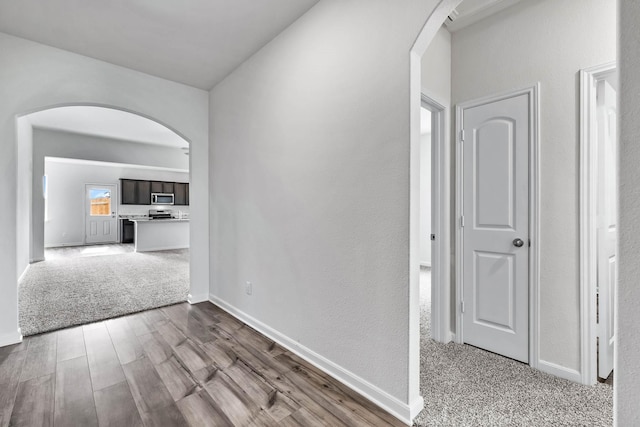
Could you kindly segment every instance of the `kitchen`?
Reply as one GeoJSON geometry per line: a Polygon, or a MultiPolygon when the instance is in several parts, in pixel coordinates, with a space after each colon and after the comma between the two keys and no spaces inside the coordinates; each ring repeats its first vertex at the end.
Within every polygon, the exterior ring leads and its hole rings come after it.
{"type": "Polygon", "coordinates": [[[121,243],[135,243],[135,252],[189,248],[189,183],[125,179],[120,179],[121,194],[121,211],[123,206],[152,206],[146,213],[119,213],[121,243]]]}
{"type": "Polygon", "coordinates": [[[106,244],[133,244],[134,251],[140,252],[189,248],[189,192],[188,173],[175,169],[47,157],[45,161],[44,187],[44,248],[106,244]]]}

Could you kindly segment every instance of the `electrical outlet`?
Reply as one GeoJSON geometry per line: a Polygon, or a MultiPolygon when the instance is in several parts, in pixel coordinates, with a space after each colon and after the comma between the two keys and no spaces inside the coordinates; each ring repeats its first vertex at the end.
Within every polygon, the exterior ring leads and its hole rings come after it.
{"type": "Polygon", "coordinates": [[[245,284],[245,291],[247,295],[252,295],[252,283],[249,281],[248,280],[245,284]]]}

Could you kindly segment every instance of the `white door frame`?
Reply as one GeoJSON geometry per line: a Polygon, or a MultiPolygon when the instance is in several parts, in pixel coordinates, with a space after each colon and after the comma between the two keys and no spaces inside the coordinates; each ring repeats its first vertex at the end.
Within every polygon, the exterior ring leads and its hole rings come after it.
{"type": "Polygon", "coordinates": [[[91,186],[115,186],[115,204],[112,203],[112,209],[115,213],[116,225],[116,241],[112,243],[120,243],[120,222],[118,219],[119,191],[120,193],[119,183],[113,183],[109,184],[101,183],[85,183],[83,187],[83,203],[84,207],[83,224],[83,230],[84,238],[83,236],[84,245],[91,245],[95,243],[87,243],[87,233],[86,229],[87,217],[87,188],[91,186]]]}
{"type": "Polygon", "coordinates": [[[450,289],[448,256],[449,246],[448,224],[446,220],[449,216],[446,191],[449,186],[449,176],[448,135],[446,124],[447,108],[422,92],[421,97],[421,106],[432,112],[431,179],[431,230],[436,240],[432,240],[431,263],[431,337],[436,341],[446,343],[452,340],[450,313],[450,289]]]}
{"type": "Polygon", "coordinates": [[[616,72],[616,62],[612,62],[580,70],[580,253],[580,316],[581,350],[581,383],[593,386],[597,381],[597,321],[596,310],[597,274],[597,252],[596,248],[597,236],[597,179],[596,174],[598,162],[598,148],[596,106],[596,86],[598,82],[603,80],[616,72]]]}
{"type": "Polygon", "coordinates": [[[456,267],[456,283],[455,310],[456,314],[455,341],[461,345],[464,341],[463,320],[461,308],[463,284],[463,246],[462,231],[460,220],[462,213],[463,181],[463,165],[462,152],[459,148],[462,141],[461,137],[463,110],[468,108],[525,94],[529,95],[530,132],[529,163],[529,235],[531,243],[529,257],[529,365],[537,369],[539,365],[539,222],[539,102],[540,83],[531,86],[458,104],[456,108],[456,170],[455,174],[456,184],[456,222],[455,231],[456,247],[455,251],[456,267]]]}

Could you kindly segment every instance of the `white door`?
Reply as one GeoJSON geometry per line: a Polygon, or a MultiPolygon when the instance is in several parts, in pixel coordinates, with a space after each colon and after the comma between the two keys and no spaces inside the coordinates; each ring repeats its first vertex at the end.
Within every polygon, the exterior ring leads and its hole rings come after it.
{"type": "Polygon", "coordinates": [[[616,90],[606,81],[599,81],[597,89],[598,161],[597,244],[598,312],[599,361],[598,376],[606,379],[613,370],[613,356],[615,339],[614,330],[614,305],[617,279],[616,268],[616,222],[617,208],[616,161],[617,157],[616,126],[616,90]]]}
{"type": "Polygon", "coordinates": [[[117,242],[117,220],[116,216],[117,202],[117,189],[115,185],[91,185],[87,184],[85,187],[85,222],[86,226],[85,239],[85,244],[117,242]]]}
{"type": "Polygon", "coordinates": [[[462,109],[461,119],[463,132],[462,150],[462,255],[463,259],[462,332],[464,342],[523,362],[529,361],[529,271],[529,190],[530,106],[530,93],[524,93],[496,101],[467,104],[462,109]]]}

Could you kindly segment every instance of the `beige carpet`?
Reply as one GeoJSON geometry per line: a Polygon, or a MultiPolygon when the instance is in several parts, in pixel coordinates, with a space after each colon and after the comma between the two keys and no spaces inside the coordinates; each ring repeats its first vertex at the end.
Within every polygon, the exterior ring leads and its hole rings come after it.
{"type": "Polygon", "coordinates": [[[77,325],[185,301],[189,290],[189,250],[176,250],[144,253],[119,253],[106,255],[62,257],[57,256],[32,265],[19,285],[19,318],[22,334],[26,336],[70,326],[77,325]]]}
{"type": "Polygon", "coordinates": [[[551,376],[535,370],[522,363],[466,345],[437,343],[430,339],[430,273],[423,269],[421,277],[421,394],[425,400],[424,410],[414,422],[416,426],[570,426],[609,426],[613,424],[612,415],[613,389],[607,384],[585,386],[551,376]]]}

